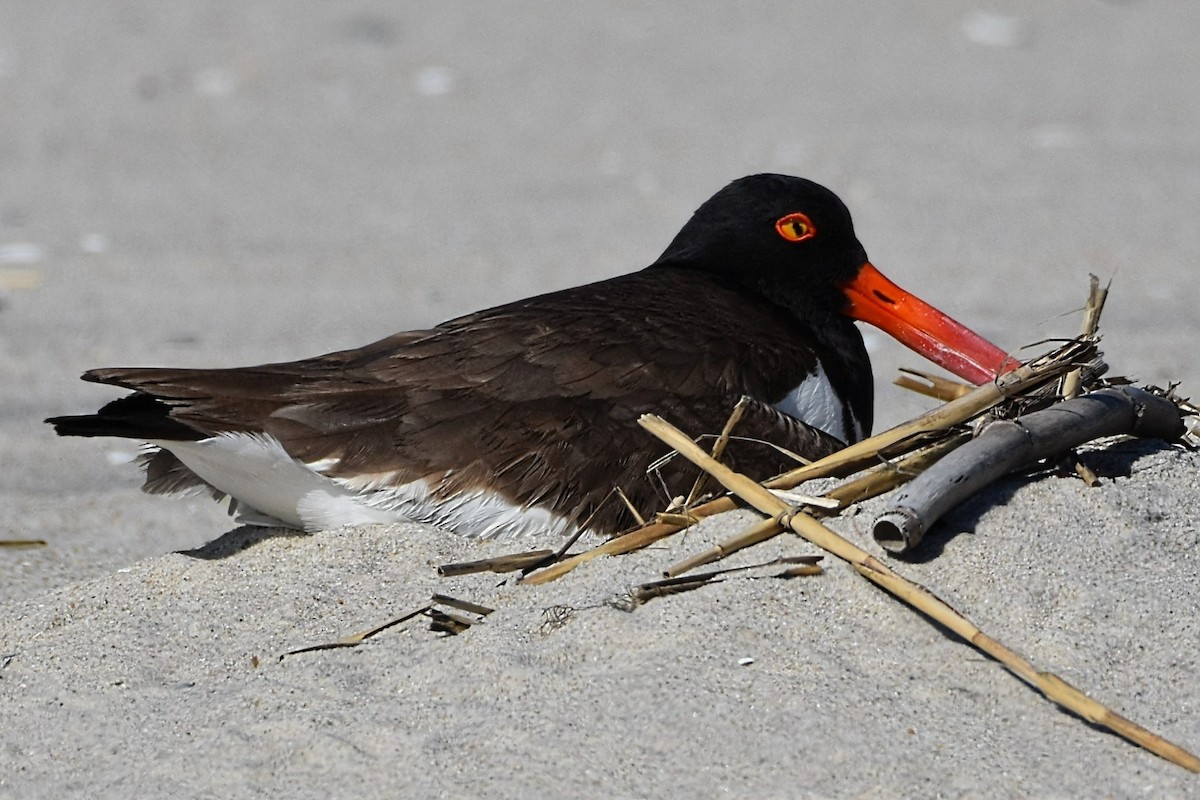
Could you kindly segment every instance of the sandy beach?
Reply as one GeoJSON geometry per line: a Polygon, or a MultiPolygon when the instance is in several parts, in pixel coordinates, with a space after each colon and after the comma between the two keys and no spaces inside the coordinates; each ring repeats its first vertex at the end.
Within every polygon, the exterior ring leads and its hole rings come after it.
{"type": "MultiPolygon", "coordinates": [[[[77,379],[90,366],[230,366],[292,359],[354,346],[500,302],[638,269],[656,258],[697,205],[732,178],[764,170],[812,177],[843,196],[873,262],[898,281],[1008,349],[1076,333],[1090,272],[1113,284],[1101,331],[1111,373],[1197,395],[1200,379],[1194,339],[1200,256],[1200,60],[1194,56],[1200,6],[1105,2],[905,3],[683,5],[208,3],[8,4],[0,27],[0,540],[44,540],[45,546],[0,549],[0,797],[708,797],[1183,798],[1200,796],[1200,778],[1056,708],[999,666],[826,557],[822,576],[782,581],[765,568],[624,611],[618,599],[671,564],[755,522],[753,512],[733,511],[639,553],[597,560],[543,587],[492,574],[439,579],[436,565],[555,545],[555,541],[475,542],[415,523],[312,533],[237,527],[215,502],[142,495],[134,442],[56,439],[43,418],[92,410],[118,393],[77,379]],[[368,629],[423,606],[438,592],[495,609],[458,637],[431,632],[424,617],[389,629],[356,648],[283,654],[368,629]]],[[[1032,661],[1189,750],[1200,750],[1199,456],[1178,446],[1127,440],[1085,454],[1102,487],[1059,476],[1006,480],[951,514],[916,558],[889,562],[1032,661]]],[[[876,370],[878,431],[933,405],[890,384],[899,366],[926,366],[883,334],[866,333],[876,370]]],[[[789,535],[737,555],[734,565],[817,552],[789,535]]],[[[830,525],[868,549],[875,501],[830,525]]]]}

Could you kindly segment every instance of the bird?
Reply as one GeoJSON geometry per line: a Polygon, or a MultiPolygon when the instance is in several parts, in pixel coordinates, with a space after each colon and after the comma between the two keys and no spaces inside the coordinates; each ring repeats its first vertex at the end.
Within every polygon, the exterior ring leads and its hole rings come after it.
{"type": "Polygon", "coordinates": [[[296,361],[235,368],[100,368],[83,373],[84,380],[130,390],[92,414],[47,418],[60,436],[118,437],[144,441],[145,492],[228,497],[242,524],[290,527],[312,532],[347,525],[416,521],[479,538],[618,533],[689,490],[697,474],[683,459],[663,459],[663,446],[638,427],[641,414],[656,413],[694,435],[718,433],[741,398],[746,410],[723,457],[731,467],[761,480],[868,436],[873,420],[873,370],[856,320],[872,324],[966,381],[981,385],[1010,368],[1006,352],[882,276],[856,237],[850,212],[834,192],[809,179],[758,173],[732,181],[700,206],[657,259],[642,269],[588,284],[523,299],[349,349],[296,361]]]}

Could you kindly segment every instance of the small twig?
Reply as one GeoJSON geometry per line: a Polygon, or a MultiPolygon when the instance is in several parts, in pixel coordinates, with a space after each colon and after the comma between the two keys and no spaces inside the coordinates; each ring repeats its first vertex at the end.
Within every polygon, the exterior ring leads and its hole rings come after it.
{"type": "Polygon", "coordinates": [[[1177,407],[1169,400],[1131,386],[1110,387],[1013,420],[991,422],[977,438],[937,464],[896,494],[872,527],[875,540],[889,552],[900,553],[915,547],[932,524],[949,510],[996,479],[1021,466],[1105,436],[1124,434],[1175,441],[1186,431],[1177,407]]]}
{"type": "Polygon", "coordinates": [[[493,613],[494,609],[477,603],[463,600],[442,594],[433,594],[430,600],[434,603],[444,605],[482,617],[485,617],[493,613]]]}
{"type": "MultiPolygon", "coordinates": [[[[716,460],[720,460],[729,442],[733,431],[744,415],[746,409],[751,402],[751,398],[747,396],[742,396],[732,410],[720,434],[714,444],[710,452],[711,457],[716,460]]],[[[684,512],[692,506],[700,496],[707,478],[707,473],[701,471],[693,485],[683,504],[684,512]]]]}
{"type": "Polygon", "coordinates": [[[714,582],[727,575],[775,566],[784,565],[789,568],[771,577],[806,577],[821,574],[822,570],[818,565],[824,556],[816,555],[805,555],[777,558],[767,562],[727,568],[683,577],[670,577],[637,585],[631,588],[625,598],[628,602],[621,607],[631,609],[657,597],[667,596],[693,590],[714,582]]]}
{"type": "Polygon", "coordinates": [[[444,611],[432,606],[425,611],[425,615],[430,619],[430,631],[452,635],[457,635],[463,633],[479,621],[462,615],[444,611]]]}
{"type": "Polygon", "coordinates": [[[425,616],[430,619],[430,628],[436,632],[455,635],[480,622],[495,610],[485,606],[440,594],[433,594],[429,603],[419,608],[369,629],[344,637],[339,640],[304,647],[289,651],[279,656],[280,661],[289,656],[324,650],[355,647],[381,632],[420,616],[425,616]],[[438,605],[446,606],[475,615],[476,619],[438,609],[438,605]]]}

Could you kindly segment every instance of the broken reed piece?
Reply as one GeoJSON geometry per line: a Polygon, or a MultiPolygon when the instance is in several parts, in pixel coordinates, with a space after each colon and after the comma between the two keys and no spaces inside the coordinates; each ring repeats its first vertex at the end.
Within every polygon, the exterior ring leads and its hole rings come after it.
{"type": "Polygon", "coordinates": [[[492,557],[475,561],[446,564],[438,566],[437,570],[440,577],[451,577],[482,572],[503,573],[535,568],[553,558],[556,551],[545,549],[492,557]]]}
{"type": "Polygon", "coordinates": [[[996,479],[1032,462],[1067,451],[1093,439],[1123,434],[1174,441],[1184,434],[1185,428],[1179,408],[1170,400],[1129,385],[1102,389],[1015,419],[990,422],[975,439],[946,457],[898,492],[875,521],[872,532],[877,543],[890,553],[902,553],[915,548],[929,528],[945,513],[996,479]]]}
{"type": "Polygon", "coordinates": [[[1052,673],[1037,670],[1031,662],[985,633],[971,621],[928,590],[893,571],[869,553],[839,535],[808,514],[793,511],[764,486],[712,459],[688,437],[662,418],[648,414],[639,418],[639,424],[719,481],[725,487],[762,513],[775,518],[812,543],[848,562],[863,576],[928,618],[953,632],[967,643],[997,661],[1048,699],[1089,722],[1104,727],[1154,754],[1195,773],[1200,773],[1200,759],[1192,753],[1113,711],[1052,673]]]}
{"type": "MultiPolygon", "coordinates": [[[[913,420],[857,443],[831,455],[767,481],[765,486],[772,489],[791,489],[808,480],[826,477],[844,477],[876,463],[881,459],[893,458],[922,446],[927,434],[941,431],[969,421],[1012,396],[1033,391],[1071,369],[1083,365],[1089,374],[1103,370],[1094,342],[1074,340],[1009,372],[955,400],[938,407],[913,420]]],[[[603,555],[618,555],[638,550],[680,531],[686,526],[654,522],[525,576],[522,582],[537,585],[556,580],[580,565],[603,555]]],[[[737,508],[735,498],[725,495],[690,510],[689,516],[698,519],[737,508]]]]}
{"type": "MultiPolygon", "coordinates": [[[[1084,310],[1084,317],[1081,325],[1080,336],[1089,339],[1095,339],[1101,315],[1112,281],[1101,290],[1098,277],[1093,274],[1089,274],[1089,294],[1084,310]]],[[[1082,389],[1083,383],[1082,370],[1076,369],[1064,375],[1060,393],[1063,398],[1068,399],[1076,397],[1082,389]]]]}
{"type": "Polygon", "coordinates": [[[41,274],[38,270],[17,268],[2,268],[0,272],[0,293],[21,290],[27,290],[37,288],[41,282],[41,274]]]}
{"type": "Polygon", "coordinates": [[[908,368],[900,368],[901,375],[893,381],[894,385],[943,402],[948,402],[968,394],[974,387],[962,382],[908,368]]]}

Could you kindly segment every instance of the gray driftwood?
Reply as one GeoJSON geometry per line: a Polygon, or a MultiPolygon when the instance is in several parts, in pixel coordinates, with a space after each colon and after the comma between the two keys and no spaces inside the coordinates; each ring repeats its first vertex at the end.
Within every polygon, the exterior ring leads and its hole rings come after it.
{"type": "Polygon", "coordinates": [[[1174,441],[1186,432],[1179,408],[1168,399],[1131,386],[1105,388],[1016,419],[991,422],[976,438],[953,452],[898,491],[873,526],[873,537],[884,549],[900,554],[916,546],[926,532],[942,515],[974,493],[1013,470],[1043,458],[1059,454],[1093,439],[1122,434],[1174,441]]]}

